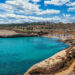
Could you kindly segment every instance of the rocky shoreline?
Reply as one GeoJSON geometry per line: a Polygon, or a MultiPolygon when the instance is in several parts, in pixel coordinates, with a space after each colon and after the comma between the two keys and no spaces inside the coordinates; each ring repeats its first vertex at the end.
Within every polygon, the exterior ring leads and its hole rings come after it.
{"type": "MultiPolygon", "coordinates": [[[[68,62],[72,60],[73,58],[74,60],[75,54],[75,39],[62,39],[58,41],[62,41],[66,43],[70,44],[70,45],[67,49],[63,50],[51,57],[43,61],[32,66],[24,75],[40,75],[38,74],[43,75],[55,75],[56,73],[57,72],[66,67],[68,66],[65,66],[67,63],[68,62]]],[[[56,74],[59,75],[61,74],[56,74]]],[[[69,63],[68,67],[69,65],[70,65],[69,63]]],[[[67,75],[66,73],[65,75],[67,75]]]]}
{"type": "MultiPolygon", "coordinates": [[[[62,42],[70,44],[69,48],[66,49],[61,51],[53,56],[43,61],[32,66],[24,75],[40,75],[38,74],[44,75],[48,75],[46,74],[51,75],[57,75],[56,72],[57,72],[64,68],[65,66],[66,68],[65,64],[70,61],[70,60],[75,59],[75,38],[73,39],[71,38],[69,39],[65,37],[62,39],[61,38],[61,36],[60,39],[60,40],[57,41],[64,41],[62,42]]],[[[19,32],[18,32],[11,30],[0,30],[0,38],[6,38],[19,37],[23,37],[28,36],[26,37],[30,36],[28,37],[33,36],[39,36],[39,35],[35,33],[36,34],[28,34],[27,32],[27,34],[19,32]]],[[[51,38],[53,37],[54,39],[55,37],[55,36],[50,37],[52,36],[48,37],[51,38]]],[[[55,38],[59,38],[59,37],[57,37],[55,38]]],[[[47,37],[49,36],[44,36],[47,37]]]]}

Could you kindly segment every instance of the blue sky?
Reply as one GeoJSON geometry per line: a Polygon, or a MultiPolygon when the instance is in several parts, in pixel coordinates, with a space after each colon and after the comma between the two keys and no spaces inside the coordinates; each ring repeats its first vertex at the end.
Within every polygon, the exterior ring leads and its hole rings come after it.
{"type": "Polygon", "coordinates": [[[75,1],[73,0],[0,0],[0,24],[14,23],[18,23],[31,22],[41,22],[45,21],[52,22],[57,22],[70,23],[75,22],[75,1]]]}

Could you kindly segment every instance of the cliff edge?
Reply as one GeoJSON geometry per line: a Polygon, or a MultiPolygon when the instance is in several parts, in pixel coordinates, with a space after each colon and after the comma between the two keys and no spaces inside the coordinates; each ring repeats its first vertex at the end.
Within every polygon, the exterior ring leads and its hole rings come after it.
{"type": "MultiPolygon", "coordinates": [[[[46,74],[51,75],[56,75],[54,74],[58,75],[56,73],[63,69],[64,71],[64,68],[68,68],[69,67],[71,63],[68,62],[71,62],[75,57],[75,40],[73,39],[67,39],[62,41],[65,41],[63,42],[70,43],[71,44],[69,48],[66,49],[61,51],[53,56],[43,61],[32,66],[24,75],[40,75],[38,74],[43,75],[48,75],[46,74]]],[[[59,75],[60,75],[60,74],[59,73],[59,75]]],[[[67,75],[67,74],[66,73],[66,75],[67,75]]]]}
{"type": "Polygon", "coordinates": [[[32,34],[20,32],[18,31],[11,30],[7,30],[3,29],[5,30],[0,30],[0,38],[8,38],[12,37],[10,38],[15,37],[19,37],[32,36],[38,36],[35,32],[34,34],[30,33],[32,34]]]}

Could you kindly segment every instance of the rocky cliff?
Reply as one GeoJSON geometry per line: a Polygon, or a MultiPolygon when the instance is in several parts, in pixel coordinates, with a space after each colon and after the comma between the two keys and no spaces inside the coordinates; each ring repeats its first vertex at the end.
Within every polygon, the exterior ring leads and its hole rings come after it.
{"type": "MultiPolygon", "coordinates": [[[[54,75],[56,72],[65,67],[69,67],[65,65],[67,64],[67,62],[71,61],[74,57],[75,59],[75,40],[73,39],[68,39],[70,40],[66,39],[68,40],[64,40],[64,42],[69,43],[70,43],[70,47],[64,50],[62,50],[62,51],[47,59],[41,62],[36,64],[29,69],[24,75],[40,75],[38,74],[44,75],[48,75],[46,74],[50,75],[54,75]]],[[[69,65],[70,65],[70,64],[69,63],[69,65]]]]}

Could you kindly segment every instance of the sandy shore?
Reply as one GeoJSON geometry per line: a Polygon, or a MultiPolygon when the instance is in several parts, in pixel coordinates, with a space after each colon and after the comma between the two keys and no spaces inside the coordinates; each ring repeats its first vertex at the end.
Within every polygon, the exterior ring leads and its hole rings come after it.
{"type": "MultiPolygon", "coordinates": [[[[74,55],[75,51],[75,40],[71,38],[68,39],[69,38],[64,38],[60,40],[65,42],[67,40],[69,40],[67,42],[70,43],[70,47],[64,50],[62,50],[62,51],[47,59],[43,61],[32,66],[24,75],[40,75],[38,74],[45,75],[64,75],[62,74],[67,75],[72,75],[69,73],[65,74],[65,72],[73,70],[71,68],[66,70],[67,71],[63,71],[63,73],[61,72],[62,73],[58,72],[60,73],[56,73],[61,69],[67,66],[63,66],[68,62],[70,61],[68,61],[70,57],[72,59],[69,60],[73,59],[71,57],[74,57],[75,53],[74,55]]],[[[45,36],[48,37],[50,36],[45,36]]],[[[52,38],[52,37],[51,36],[51,38],[52,38]]],[[[55,38],[55,37],[54,36],[54,38],[55,38]]],[[[72,66],[71,65],[71,67],[72,67],[72,66]]]]}

